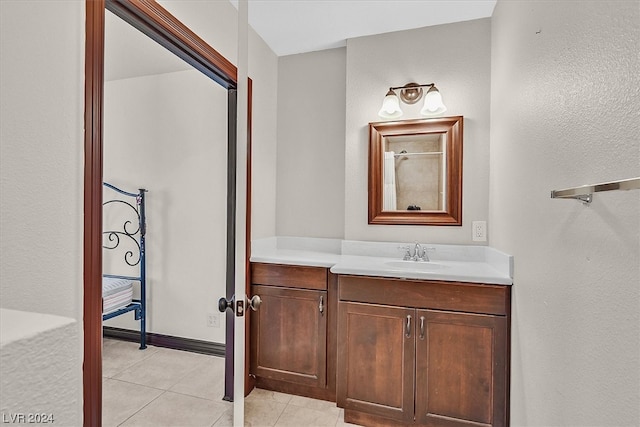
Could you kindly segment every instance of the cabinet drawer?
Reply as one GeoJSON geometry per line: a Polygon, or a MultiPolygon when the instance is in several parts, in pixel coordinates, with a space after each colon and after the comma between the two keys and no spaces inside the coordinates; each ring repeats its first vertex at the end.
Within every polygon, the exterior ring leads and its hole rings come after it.
{"type": "Polygon", "coordinates": [[[327,268],[289,265],[258,263],[251,263],[251,284],[257,285],[274,286],[305,289],[323,290],[327,290],[327,268]]]}
{"type": "Polygon", "coordinates": [[[339,300],[418,308],[444,310],[497,315],[507,315],[510,311],[510,288],[507,286],[438,281],[417,281],[376,277],[354,276],[339,276],[339,300]]]}

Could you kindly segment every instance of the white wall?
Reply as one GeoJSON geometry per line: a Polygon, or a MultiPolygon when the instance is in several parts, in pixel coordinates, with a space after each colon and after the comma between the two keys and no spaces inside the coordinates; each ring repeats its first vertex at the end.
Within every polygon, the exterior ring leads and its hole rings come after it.
{"type": "MultiPolygon", "coordinates": [[[[225,294],[226,269],[227,91],[196,69],[106,82],[104,109],[104,180],[132,192],[142,187],[149,191],[146,198],[147,234],[147,331],[155,333],[224,343],[224,317],[218,314],[217,299],[225,294]],[[219,327],[207,327],[208,312],[219,317],[219,327]]],[[[137,271],[124,270],[123,251],[104,251],[104,273],[133,274],[137,271]]],[[[138,327],[131,314],[108,320],[105,325],[134,329],[138,327]]],[[[121,222],[109,222],[111,210],[105,208],[104,224],[122,228],[122,216],[115,217],[121,222]]],[[[115,196],[105,190],[105,195],[115,196]]]]}
{"type": "Polygon", "coordinates": [[[276,235],[289,236],[340,238],[344,237],[344,165],[346,49],[340,48],[283,57],[278,58],[278,110],[277,187],[277,216],[276,235]]]}
{"type": "MultiPolygon", "coordinates": [[[[61,399],[60,407],[76,406],[72,415],[55,421],[62,425],[81,425],[82,415],[82,242],[84,79],[84,1],[53,2],[4,0],[0,2],[1,30],[1,115],[0,176],[1,190],[0,246],[2,257],[0,272],[0,300],[3,308],[49,313],[77,320],[71,332],[65,330],[65,348],[76,348],[78,357],[65,362],[77,385],[75,390],[49,397],[53,400],[61,399]]],[[[255,236],[272,236],[275,232],[275,160],[276,114],[272,104],[277,96],[277,58],[253,32],[250,41],[250,74],[254,82],[254,153],[265,152],[254,161],[254,198],[261,201],[261,214],[253,219],[255,236]]],[[[173,2],[182,13],[178,15],[210,44],[233,62],[235,57],[237,13],[228,2],[213,1],[173,2]],[[231,35],[224,30],[233,27],[231,35]]],[[[23,384],[24,390],[39,390],[43,385],[23,384]]],[[[60,366],[45,367],[53,376],[60,366]]],[[[43,345],[41,352],[55,351],[54,347],[43,345]]]]}
{"type": "MultiPolygon", "coordinates": [[[[219,328],[206,327],[207,314],[217,315],[217,299],[225,293],[226,215],[226,112],[227,92],[196,70],[108,82],[105,89],[105,179],[136,187],[141,180],[148,189],[148,211],[149,331],[157,333],[224,343],[224,316],[219,316],[219,328]],[[133,166],[142,159],[146,159],[137,170],[133,166]]],[[[277,57],[251,29],[250,42],[250,77],[253,81],[253,199],[252,234],[254,238],[273,236],[275,232],[275,159],[276,110],[272,106],[277,98],[277,57]]],[[[233,63],[236,56],[236,9],[227,2],[169,2],[162,4],[233,63]]],[[[106,325],[134,329],[138,325],[127,315],[108,321],[106,325]]]]}
{"type": "MultiPolygon", "coordinates": [[[[276,219],[276,158],[277,100],[278,58],[251,27],[249,33],[249,77],[253,81],[252,138],[253,159],[252,180],[252,238],[270,237],[275,235],[276,219]]],[[[230,61],[235,64],[237,56],[237,11],[228,1],[174,0],[161,0],[161,4],[230,61]]]]}
{"type": "Polygon", "coordinates": [[[491,245],[515,256],[512,335],[511,417],[513,426],[640,426],[639,392],[640,376],[640,198],[637,191],[598,193],[589,207],[573,200],[551,200],[550,190],[640,176],[640,96],[639,92],[640,10],[637,1],[601,2],[527,2],[499,1],[492,20],[491,181],[490,194],[491,245]]]}
{"type": "MultiPolygon", "coordinates": [[[[47,384],[61,372],[66,372],[77,389],[49,396],[50,401],[63,409],[55,423],[62,425],[80,425],[82,417],[81,358],[82,338],[82,202],[83,180],[84,2],[1,1],[0,6],[0,64],[0,184],[0,249],[2,261],[0,269],[0,300],[3,308],[52,314],[76,320],[57,335],[58,344],[73,351],[79,357],[69,357],[49,366],[45,357],[28,369],[40,369],[34,382],[17,382],[14,396],[28,396],[30,390],[48,389],[47,384]]],[[[3,402],[3,407],[22,408],[24,412],[36,410],[26,398],[21,402],[3,402]]],[[[3,356],[3,365],[17,361],[3,356]]],[[[54,350],[43,345],[41,351],[54,350]]]]}
{"type": "MultiPolygon", "coordinates": [[[[354,240],[417,241],[432,243],[471,244],[471,221],[488,219],[489,151],[490,32],[490,19],[470,21],[352,39],[347,41],[346,119],[345,157],[345,238],[354,240]],[[445,116],[464,115],[463,192],[463,225],[459,227],[367,225],[368,195],[368,122],[382,121],[377,115],[383,98],[390,86],[400,86],[413,81],[424,84],[434,82],[439,89],[448,108],[445,116]]],[[[419,118],[419,103],[412,106],[401,104],[405,114],[401,119],[419,118]]]]}

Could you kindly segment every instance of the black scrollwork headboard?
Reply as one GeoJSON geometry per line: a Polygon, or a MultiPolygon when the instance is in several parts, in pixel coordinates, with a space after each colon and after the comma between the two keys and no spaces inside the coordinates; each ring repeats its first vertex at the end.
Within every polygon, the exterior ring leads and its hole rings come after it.
{"type": "Polygon", "coordinates": [[[113,198],[103,202],[103,219],[109,209],[119,206],[119,217],[122,216],[122,226],[117,226],[114,229],[110,223],[103,231],[103,249],[115,251],[119,249],[124,251],[124,260],[128,266],[134,267],[140,265],[142,278],[144,276],[145,260],[145,236],[146,232],[145,209],[145,194],[147,190],[140,188],[138,193],[131,193],[118,188],[111,184],[104,182],[103,186],[117,193],[113,198]],[[121,243],[123,247],[126,240],[126,249],[122,249],[121,243]]]}

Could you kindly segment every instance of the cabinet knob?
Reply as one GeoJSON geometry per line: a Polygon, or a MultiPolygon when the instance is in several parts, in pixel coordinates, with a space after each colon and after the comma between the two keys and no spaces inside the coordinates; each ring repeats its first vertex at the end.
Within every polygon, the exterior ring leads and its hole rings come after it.
{"type": "Polygon", "coordinates": [[[425,331],[424,326],[425,318],[426,317],[422,316],[420,318],[420,333],[419,338],[422,340],[424,340],[425,335],[425,331]]]}
{"type": "Polygon", "coordinates": [[[319,299],[319,307],[318,305],[319,311],[322,315],[324,311],[324,305],[323,296],[321,295],[319,299]]]}
{"type": "Polygon", "coordinates": [[[247,304],[253,311],[257,311],[262,302],[260,296],[258,295],[254,295],[251,299],[247,299],[247,304]]]}

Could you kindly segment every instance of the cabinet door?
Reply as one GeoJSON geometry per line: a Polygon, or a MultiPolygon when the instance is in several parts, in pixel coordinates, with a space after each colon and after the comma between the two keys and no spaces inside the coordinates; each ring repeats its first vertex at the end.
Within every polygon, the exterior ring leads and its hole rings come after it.
{"type": "Polygon", "coordinates": [[[327,298],[327,291],[306,290],[254,285],[251,293],[260,295],[262,302],[260,309],[251,315],[251,373],[257,376],[311,386],[324,387],[326,383],[326,348],[327,318],[326,314],[327,298]]]}
{"type": "Polygon", "coordinates": [[[506,422],[506,360],[507,352],[506,329],[506,318],[501,316],[422,310],[417,310],[416,350],[416,421],[420,424],[430,426],[504,426],[506,422]]]}
{"type": "Polygon", "coordinates": [[[397,420],[413,422],[414,400],[413,395],[414,379],[415,343],[414,339],[415,325],[415,310],[395,307],[345,302],[339,302],[338,349],[338,387],[337,391],[338,405],[348,410],[354,410],[397,420]]]}

